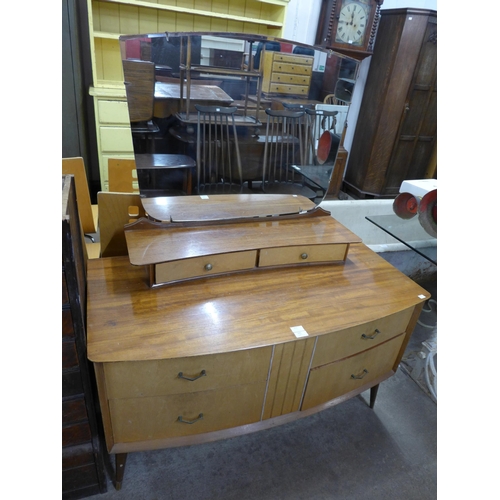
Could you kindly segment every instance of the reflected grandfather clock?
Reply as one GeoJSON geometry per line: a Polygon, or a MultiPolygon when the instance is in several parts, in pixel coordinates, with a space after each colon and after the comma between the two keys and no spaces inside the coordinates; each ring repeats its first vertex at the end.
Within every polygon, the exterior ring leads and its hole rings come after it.
{"type": "Polygon", "coordinates": [[[383,0],[324,0],[321,8],[315,44],[328,48],[331,48],[338,52],[347,54],[357,59],[363,59],[372,53],[375,38],[380,17],[380,10],[383,0]]]}

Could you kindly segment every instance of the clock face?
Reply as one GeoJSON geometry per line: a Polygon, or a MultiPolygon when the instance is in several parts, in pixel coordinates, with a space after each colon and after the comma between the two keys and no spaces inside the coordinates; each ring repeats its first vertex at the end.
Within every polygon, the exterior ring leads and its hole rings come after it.
{"type": "Polygon", "coordinates": [[[339,14],[336,36],[336,42],[359,46],[363,45],[364,40],[364,36],[367,30],[369,19],[369,5],[355,1],[353,2],[343,1],[341,7],[339,14]]]}

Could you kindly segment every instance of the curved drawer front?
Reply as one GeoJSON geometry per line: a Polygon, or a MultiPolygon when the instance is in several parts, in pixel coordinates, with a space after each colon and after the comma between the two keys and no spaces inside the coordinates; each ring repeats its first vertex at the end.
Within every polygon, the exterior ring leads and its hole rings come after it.
{"type": "Polygon", "coordinates": [[[218,254],[207,256],[191,258],[157,264],[155,266],[155,284],[159,284],[171,282],[184,279],[207,276],[217,274],[255,268],[256,262],[257,250],[246,251],[223,254],[218,254]]]}
{"type": "Polygon", "coordinates": [[[310,372],[301,410],[306,410],[344,395],[362,386],[391,371],[404,341],[406,335],[402,334],[382,344],[353,356],[313,369],[310,372]]]}
{"type": "Polygon", "coordinates": [[[187,436],[229,428],[256,422],[260,420],[266,383],[265,381],[253,384],[248,384],[212,391],[147,398],[118,399],[109,401],[114,441],[122,443],[187,436]]]}
{"type": "Polygon", "coordinates": [[[380,344],[388,340],[405,331],[407,327],[413,311],[413,307],[388,316],[377,319],[377,320],[343,330],[318,337],[318,339],[312,364],[313,368],[350,356],[380,344]]]}
{"type": "Polygon", "coordinates": [[[251,383],[259,381],[263,382],[267,379],[272,351],[271,347],[253,349],[228,353],[174,359],[128,362],[104,363],[104,369],[108,399],[129,398],[136,398],[197,392],[251,383]]]}
{"type": "Polygon", "coordinates": [[[260,252],[258,267],[262,267],[291,264],[299,264],[323,262],[329,262],[344,261],[347,253],[348,244],[332,244],[328,245],[295,246],[263,249],[260,252]]]}

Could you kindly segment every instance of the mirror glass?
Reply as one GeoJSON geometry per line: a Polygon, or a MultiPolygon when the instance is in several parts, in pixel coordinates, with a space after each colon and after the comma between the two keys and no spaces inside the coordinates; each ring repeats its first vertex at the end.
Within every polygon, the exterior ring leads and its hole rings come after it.
{"type": "Polygon", "coordinates": [[[259,35],[204,32],[175,32],[119,37],[140,193],[146,197],[236,193],[302,194],[318,205],[327,194],[338,151],[342,146],[348,110],[358,70],[358,61],[323,48],[259,35]],[[205,116],[199,114],[207,108],[213,112],[205,116]],[[219,122],[228,128],[216,129],[219,122]]]}

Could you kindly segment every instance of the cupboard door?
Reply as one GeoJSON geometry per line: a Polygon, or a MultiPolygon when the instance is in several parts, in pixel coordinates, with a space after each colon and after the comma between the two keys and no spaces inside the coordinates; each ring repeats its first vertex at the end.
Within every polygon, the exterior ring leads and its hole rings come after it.
{"type": "Polygon", "coordinates": [[[406,335],[402,334],[378,346],[355,355],[311,370],[301,410],[306,410],[344,395],[359,388],[364,385],[391,371],[406,335]]]}

